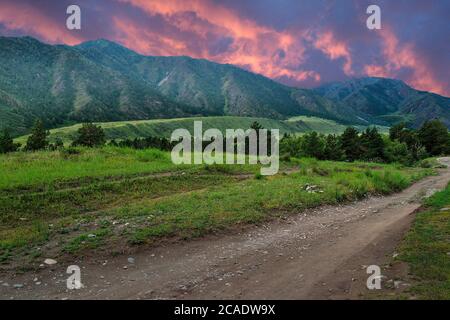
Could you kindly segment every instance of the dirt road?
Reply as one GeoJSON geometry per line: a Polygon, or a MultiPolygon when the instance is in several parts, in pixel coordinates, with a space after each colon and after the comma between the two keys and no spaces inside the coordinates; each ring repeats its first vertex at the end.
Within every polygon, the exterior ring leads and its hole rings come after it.
{"type": "MultiPolygon", "coordinates": [[[[73,261],[81,267],[81,278],[84,288],[77,290],[66,290],[67,265],[57,264],[53,267],[46,267],[37,273],[29,273],[0,281],[0,298],[5,299],[31,298],[36,299],[250,299],[314,299],[357,298],[368,291],[365,286],[367,277],[366,266],[385,264],[408,229],[422,198],[431,195],[434,191],[444,188],[450,179],[450,169],[441,169],[439,176],[428,177],[400,193],[385,197],[373,197],[343,206],[324,206],[279,220],[228,235],[209,236],[201,239],[154,248],[134,255],[117,257],[107,261],[73,261]]],[[[450,158],[442,158],[440,162],[450,165],[450,158]]]]}

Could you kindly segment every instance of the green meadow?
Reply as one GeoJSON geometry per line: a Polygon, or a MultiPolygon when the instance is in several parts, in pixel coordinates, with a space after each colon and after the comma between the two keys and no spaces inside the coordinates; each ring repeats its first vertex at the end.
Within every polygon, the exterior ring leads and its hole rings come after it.
{"type": "Polygon", "coordinates": [[[0,155],[0,260],[4,265],[17,260],[26,266],[42,255],[57,257],[68,255],[81,255],[93,250],[100,253],[107,254],[145,244],[149,245],[170,238],[186,239],[225,230],[231,227],[261,222],[323,204],[332,204],[359,199],[372,194],[386,194],[401,190],[420,178],[432,173],[431,169],[403,167],[398,165],[320,161],[313,159],[294,159],[280,164],[280,172],[274,176],[260,176],[258,165],[190,165],[176,166],[171,162],[169,153],[152,149],[140,150],[112,147],[94,149],[82,148],[0,155]],[[316,185],[316,192],[307,192],[306,185],[316,185]]]}
{"type": "MultiPolygon", "coordinates": [[[[187,129],[193,134],[193,129],[194,121],[202,121],[204,130],[211,128],[217,128],[223,132],[227,129],[232,129],[249,128],[253,122],[257,121],[265,128],[280,129],[280,134],[289,133],[302,133],[311,131],[315,131],[326,134],[333,133],[341,133],[345,130],[346,126],[335,121],[315,117],[303,116],[295,117],[284,121],[264,118],[225,116],[219,116],[215,117],[204,117],[165,119],[130,121],[96,123],[104,129],[107,140],[116,139],[120,140],[126,138],[132,139],[153,136],[170,138],[171,133],[176,129],[181,128],[187,129]]],[[[61,138],[65,144],[70,143],[74,138],[81,124],[64,127],[50,130],[50,134],[49,138],[50,142],[55,142],[56,138],[61,138]]],[[[14,140],[25,146],[27,136],[22,136],[14,140]]],[[[381,132],[387,132],[389,128],[383,127],[379,127],[381,132]]],[[[356,126],[360,131],[366,127],[360,126],[356,126]]]]}

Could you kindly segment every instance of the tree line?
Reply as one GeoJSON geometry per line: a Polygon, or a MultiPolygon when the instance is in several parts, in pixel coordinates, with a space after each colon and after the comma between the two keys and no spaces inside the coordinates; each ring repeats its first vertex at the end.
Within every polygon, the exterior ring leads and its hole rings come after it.
{"type": "Polygon", "coordinates": [[[280,153],[283,158],[296,157],[313,157],[322,160],[347,161],[394,162],[411,165],[420,160],[432,156],[446,155],[450,154],[450,135],[445,125],[440,120],[432,120],[424,123],[420,129],[416,130],[408,128],[404,122],[390,128],[388,136],[380,134],[376,127],[370,127],[362,132],[353,127],[349,127],[340,135],[331,134],[327,135],[319,134],[314,131],[300,136],[285,134],[280,142],[280,153]]]}
{"type": "MultiPolygon", "coordinates": [[[[80,146],[93,148],[103,146],[107,144],[111,146],[128,147],[137,149],[154,148],[169,151],[172,147],[172,143],[167,138],[153,137],[128,139],[117,141],[113,139],[107,143],[105,133],[102,127],[91,123],[84,123],[77,131],[76,138],[72,141],[71,146],[80,146]]],[[[21,150],[26,151],[55,150],[65,147],[61,138],[56,138],[54,143],[50,143],[48,139],[49,131],[45,129],[42,120],[37,120],[34,125],[28,138],[26,144],[22,149],[20,143],[15,143],[8,130],[5,129],[0,135],[0,153],[7,153],[21,150]]]]}
{"type": "MultiPolygon", "coordinates": [[[[312,157],[322,160],[348,161],[395,162],[411,165],[418,161],[431,156],[450,155],[450,135],[445,125],[440,120],[432,120],[424,123],[420,129],[416,130],[408,128],[404,122],[390,128],[388,136],[380,134],[376,127],[370,127],[362,132],[353,127],[349,127],[340,135],[333,134],[325,135],[314,131],[301,135],[285,134],[280,141],[280,154],[284,160],[293,157],[312,157]]],[[[177,142],[171,142],[168,138],[153,137],[117,140],[113,139],[107,143],[105,133],[102,127],[91,123],[85,123],[77,130],[77,134],[71,146],[100,147],[106,144],[111,146],[126,147],[138,149],[155,148],[169,152],[177,142]]],[[[48,141],[49,131],[45,129],[42,121],[37,120],[33,127],[25,145],[22,150],[26,151],[49,150],[54,150],[64,147],[63,141],[58,137],[53,144],[48,141]]],[[[22,145],[14,142],[7,129],[0,136],[0,153],[14,152],[20,150],[22,145]]],[[[250,128],[257,130],[263,127],[255,121],[250,128]]],[[[204,147],[210,142],[205,141],[204,147]]]]}
{"type": "MultiPolygon", "coordinates": [[[[155,148],[165,151],[171,151],[178,141],[171,142],[169,139],[162,137],[155,137],[151,136],[143,138],[138,138],[130,139],[128,138],[119,140],[113,139],[106,143],[106,138],[105,133],[102,127],[91,123],[84,123],[77,131],[76,138],[72,141],[71,146],[98,147],[104,146],[105,144],[109,146],[124,147],[139,149],[155,148]]],[[[56,150],[65,146],[61,138],[57,138],[53,144],[48,142],[49,131],[45,130],[42,120],[37,120],[34,125],[28,138],[26,145],[22,149],[23,151],[56,150]]],[[[4,130],[3,134],[0,137],[0,153],[14,152],[20,149],[21,145],[14,142],[8,131],[4,130]]],[[[259,123],[255,122],[249,128],[256,130],[258,139],[258,130],[263,128],[259,123]]],[[[248,142],[248,138],[246,138],[246,148],[245,152],[249,154],[248,142]]],[[[211,142],[209,141],[202,141],[203,145],[203,149],[211,142]]],[[[268,136],[268,145],[270,145],[270,130],[268,136]]],[[[224,145],[226,140],[224,137],[224,145]]],[[[192,143],[195,143],[193,138],[192,143]]]]}

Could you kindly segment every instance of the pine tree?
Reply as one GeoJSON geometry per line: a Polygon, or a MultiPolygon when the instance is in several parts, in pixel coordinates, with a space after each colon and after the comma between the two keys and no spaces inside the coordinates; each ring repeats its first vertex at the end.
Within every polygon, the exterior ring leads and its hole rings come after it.
{"type": "MultiPolygon", "coordinates": [[[[250,128],[256,131],[257,144],[255,149],[257,155],[258,153],[259,155],[260,136],[260,132],[258,131],[264,129],[262,125],[259,122],[255,121],[251,124],[250,128]]],[[[246,154],[249,154],[250,150],[250,145],[249,147],[250,140],[247,136],[246,138],[246,154]]],[[[267,144],[268,148],[271,144],[270,141],[270,133],[268,130],[267,135],[267,144]]]]}
{"type": "Polygon", "coordinates": [[[255,121],[251,124],[250,128],[256,130],[257,133],[260,129],[263,129],[263,126],[256,121],[255,121]]]}
{"type": "Polygon", "coordinates": [[[381,161],[385,159],[384,147],[384,142],[382,137],[379,133],[376,127],[371,128],[367,128],[363,133],[360,138],[361,142],[362,154],[362,159],[370,161],[381,161]]]}
{"type": "Polygon", "coordinates": [[[0,136],[0,153],[6,153],[13,152],[17,151],[20,145],[21,144],[15,144],[8,130],[6,129],[5,128],[0,136]]]}
{"type": "Polygon", "coordinates": [[[302,152],[304,156],[310,157],[314,157],[318,159],[322,159],[324,156],[324,144],[321,136],[319,136],[317,132],[314,131],[312,132],[304,135],[302,145],[302,152]]]}
{"type": "Polygon", "coordinates": [[[445,154],[449,147],[448,129],[441,121],[437,120],[432,120],[424,123],[418,132],[418,137],[420,142],[425,148],[429,155],[434,156],[445,154]]]}
{"type": "Polygon", "coordinates": [[[40,120],[36,120],[34,127],[32,128],[31,135],[28,137],[27,142],[25,149],[29,151],[34,151],[41,150],[47,148],[47,147],[49,143],[47,139],[47,137],[49,133],[45,129],[42,121],[40,120]]]}
{"type": "Polygon", "coordinates": [[[73,142],[73,146],[77,146],[96,147],[104,145],[106,141],[104,131],[101,126],[97,126],[91,123],[84,123],[80,129],[78,129],[78,136],[73,142]]]}
{"type": "Polygon", "coordinates": [[[326,138],[325,142],[324,153],[324,159],[337,161],[342,160],[343,156],[343,151],[342,153],[341,147],[339,143],[339,138],[335,135],[329,134],[326,138]]]}
{"type": "Polygon", "coordinates": [[[349,161],[354,161],[360,159],[362,153],[360,141],[359,137],[359,133],[356,129],[352,127],[348,127],[340,137],[341,147],[343,151],[345,159],[349,161]]]}
{"type": "Polygon", "coordinates": [[[402,134],[406,129],[407,131],[406,124],[403,122],[402,122],[392,126],[389,130],[389,136],[390,140],[394,141],[395,140],[399,140],[400,142],[404,142],[402,141],[401,140],[402,134]]]}

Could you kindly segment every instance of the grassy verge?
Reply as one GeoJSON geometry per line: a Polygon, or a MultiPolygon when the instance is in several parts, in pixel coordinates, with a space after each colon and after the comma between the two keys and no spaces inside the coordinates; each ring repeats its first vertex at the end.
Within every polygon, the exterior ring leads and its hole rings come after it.
{"type": "Polygon", "coordinates": [[[450,299],[450,183],[446,189],[436,194],[427,200],[424,211],[418,213],[414,225],[403,242],[398,259],[409,264],[409,271],[412,278],[412,287],[403,294],[417,297],[421,299],[441,299],[446,300],[450,299]]]}
{"type": "Polygon", "coordinates": [[[146,201],[125,206],[105,213],[107,215],[140,221],[138,228],[129,234],[130,241],[139,243],[149,241],[162,236],[181,236],[185,238],[194,237],[215,230],[219,230],[235,224],[259,222],[287,212],[296,212],[323,204],[334,204],[349,200],[356,200],[373,193],[383,194],[401,190],[409,185],[420,176],[415,173],[399,170],[389,167],[381,167],[370,171],[370,165],[351,165],[343,163],[308,161],[298,161],[301,168],[300,172],[289,175],[280,175],[268,178],[246,180],[231,187],[227,185],[211,188],[207,192],[201,191],[192,192],[188,195],[178,195],[157,201],[146,201]],[[308,185],[315,185],[316,192],[309,192],[304,188],[308,185]]]}

